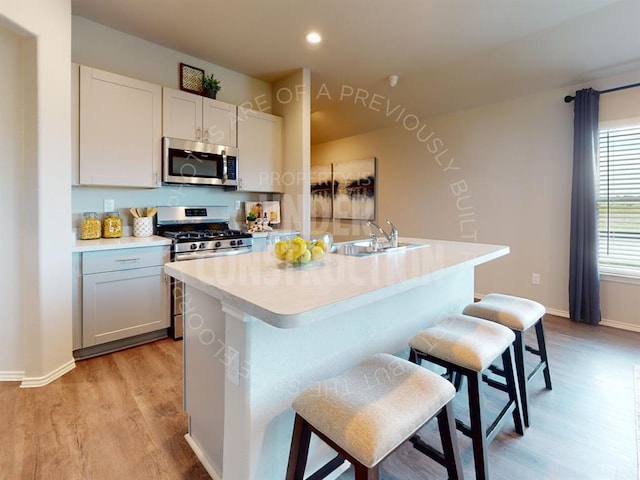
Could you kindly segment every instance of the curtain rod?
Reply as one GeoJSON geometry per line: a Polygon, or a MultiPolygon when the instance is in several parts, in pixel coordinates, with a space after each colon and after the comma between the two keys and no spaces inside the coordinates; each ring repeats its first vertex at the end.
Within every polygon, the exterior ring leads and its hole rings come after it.
{"type": "MultiPolygon", "coordinates": [[[[631,84],[613,88],[601,91],[599,92],[602,94],[608,93],[616,91],[623,90],[631,88],[640,87],[640,83],[634,83],[636,84],[631,84]]],[[[566,95],[564,98],[565,103],[569,103],[575,100],[575,96],[566,95]]]]}

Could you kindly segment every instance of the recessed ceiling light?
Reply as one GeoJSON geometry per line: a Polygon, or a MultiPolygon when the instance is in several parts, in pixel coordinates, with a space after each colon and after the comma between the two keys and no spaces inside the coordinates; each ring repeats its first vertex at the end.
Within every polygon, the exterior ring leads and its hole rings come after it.
{"type": "Polygon", "coordinates": [[[312,44],[317,44],[321,42],[322,38],[319,33],[315,32],[311,32],[306,35],[306,41],[312,44]]]}

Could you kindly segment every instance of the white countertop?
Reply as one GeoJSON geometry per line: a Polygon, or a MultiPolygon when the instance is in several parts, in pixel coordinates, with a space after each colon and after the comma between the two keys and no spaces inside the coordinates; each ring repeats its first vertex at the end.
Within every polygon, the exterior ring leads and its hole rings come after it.
{"type": "Polygon", "coordinates": [[[74,241],[72,248],[72,252],[81,252],[131,248],[157,246],[167,245],[171,245],[171,239],[159,236],[141,237],[128,236],[114,239],[107,239],[103,238],[94,240],[82,240],[78,239],[74,241]]]}
{"type": "Polygon", "coordinates": [[[297,234],[299,230],[286,230],[274,229],[270,231],[252,232],[248,232],[255,238],[266,238],[271,233],[282,235],[293,234],[297,234]]]}
{"type": "Polygon", "coordinates": [[[334,254],[327,255],[319,263],[301,267],[283,267],[269,251],[165,264],[165,272],[189,285],[226,302],[245,312],[279,328],[294,328],[335,313],[357,307],[437,280],[439,273],[458,268],[469,268],[508,254],[510,249],[504,246],[433,240],[402,238],[402,242],[423,243],[427,246],[365,257],[356,257],[334,254]]]}

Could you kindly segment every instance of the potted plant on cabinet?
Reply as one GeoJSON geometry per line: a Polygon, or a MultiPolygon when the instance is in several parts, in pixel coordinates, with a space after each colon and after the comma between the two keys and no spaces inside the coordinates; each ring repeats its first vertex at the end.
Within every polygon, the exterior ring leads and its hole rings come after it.
{"type": "Polygon", "coordinates": [[[203,84],[203,92],[205,96],[215,99],[218,91],[221,89],[221,84],[220,80],[215,78],[213,74],[204,77],[203,84]]]}
{"type": "Polygon", "coordinates": [[[246,219],[247,221],[247,226],[249,229],[253,227],[255,222],[257,218],[256,214],[253,212],[249,212],[247,215],[246,219]]]}

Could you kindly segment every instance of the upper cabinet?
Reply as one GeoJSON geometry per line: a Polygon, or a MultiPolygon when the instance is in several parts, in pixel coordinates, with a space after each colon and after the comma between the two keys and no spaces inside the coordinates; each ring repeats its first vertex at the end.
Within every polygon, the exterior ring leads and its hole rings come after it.
{"type": "Polygon", "coordinates": [[[183,91],[165,87],[82,65],[72,64],[73,113],[72,185],[115,186],[152,188],[162,186],[162,136],[229,146],[238,148],[238,190],[252,192],[281,192],[283,137],[282,117],[248,109],[183,91]]]}
{"type": "Polygon", "coordinates": [[[198,141],[235,147],[237,146],[236,124],[237,106],[180,90],[163,87],[163,136],[188,140],[198,141]]]}
{"type": "Polygon", "coordinates": [[[161,86],[84,66],[80,66],[80,139],[79,143],[80,167],[80,185],[100,185],[134,187],[156,187],[161,185],[162,91],[161,86]]]}
{"type": "Polygon", "coordinates": [[[238,190],[257,192],[281,192],[282,156],[282,117],[238,107],[238,190]]]}
{"type": "Polygon", "coordinates": [[[80,128],[79,124],[80,120],[79,115],[80,108],[79,107],[79,91],[80,65],[76,63],[71,63],[71,134],[72,144],[71,157],[72,161],[71,170],[71,185],[75,186],[79,185],[79,168],[80,170],[79,163],[80,159],[79,150],[79,136],[80,128]]]}

